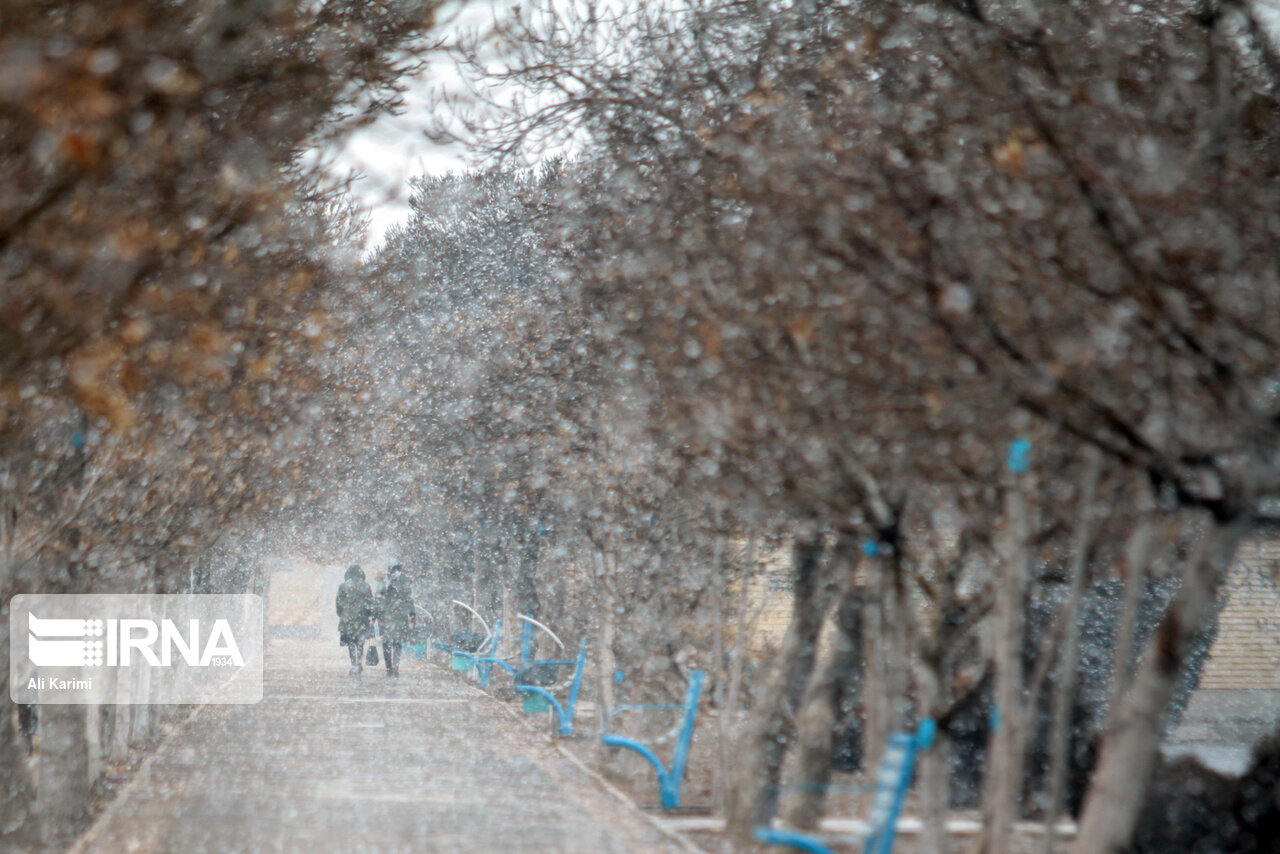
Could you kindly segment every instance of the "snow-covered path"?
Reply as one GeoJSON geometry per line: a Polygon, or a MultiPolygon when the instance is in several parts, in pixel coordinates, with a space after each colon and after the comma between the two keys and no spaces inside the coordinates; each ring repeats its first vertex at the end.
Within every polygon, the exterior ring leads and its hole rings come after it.
{"type": "Polygon", "coordinates": [[[203,706],[153,754],[126,789],[104,812],[72,851],[147,854],[154,852],[517,852],[617,852],[678,850],[673,842],[599,786],[544,737],[523,725],[496,701],[424,661],[405,660],[398,681],[371,667],[360,681],[347,677],[343,650],[312,642],[280,641],[268,650],[265,697],[257,706],[203,706]]]}

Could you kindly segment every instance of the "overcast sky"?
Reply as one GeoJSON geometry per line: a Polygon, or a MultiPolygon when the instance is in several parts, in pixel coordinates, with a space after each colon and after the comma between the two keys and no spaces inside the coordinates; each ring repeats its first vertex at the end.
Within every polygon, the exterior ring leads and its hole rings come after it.
{"type": "MultiPolygon", "coordinates": [[[[370,229],[366,251],[378,245],[389,227],[405,220],[408,215],[408,180],[416,175],[435,174],[466,168],[465,151],[459,146],[446,146],[429,140],[424,133],[432,109],[431,100],[440,91],[441,79],[454,76],[451,68],[440,67],[427,72],[415,81],[406,96],[407,108],[401,115],[387,115],[371,126],[351,136],[334,160],[339,173],[356,172],[359,177],[352,186],[355,197],[369,211],[370,229]]],[[[442,58],[438,64],[446,67],[449,60],[442,58]]]]}
{"type": "MultiPolygon", "coordinates": [[[[406,109],[399,116],[384,116],[381,120],[351,137],[336,157],[336,168],[343,173],[353,170],[363,177],[352,186],[356,197],[369,211],[371,229],[365,250],[376,248],[389,227],[405,220],[408,215],[408,178],[425,174],[440,174],[474,165],[461,147],[441,145],[428,139],[423,133],[432,114],[433,104],[441,95],[457,95],[463,88],[450,56],[442,53],[406,93],[406,109]]],[[[438,33],[446,39],[455,39],[461,34],[485,29],[492,23],[495,12],[501,14],[517,4],[511,0],[489,0],[491,2],[449,3],[439,16],[442,26],[438,33]]]]}

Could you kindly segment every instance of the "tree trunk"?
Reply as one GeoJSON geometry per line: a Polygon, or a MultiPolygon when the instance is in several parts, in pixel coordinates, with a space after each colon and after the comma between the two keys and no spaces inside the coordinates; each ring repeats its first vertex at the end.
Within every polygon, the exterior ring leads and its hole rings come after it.
{"type": "Polygon", "coordinates": [[[713,780],[713,803],[722,804],[724,800],[724,790],[727,778],[730,726],[730,712],[727,706],[727,680],[725,632],[727,621],[724,604],[724,597],[727,580],[722,564],[723,535],[716,535],[712,567],[711,590],[712,615],[714,628],[712,637],[715,680],[714,691],[714,700],[717,711],[716,718],[717,758],[713,780]]]}
{"type": "Polygon", "coordinates": [[[130,668],[136,672],[133,674],[131,690],[133,702],[129,721],[130,725],[126,740],[130,748],[145,746],[149,740],[153,707],[145,701],[150,698],[150,668],[144,667],[130,668]]]}
{"type": "MultiPolygon", "coordinates": [[[[469,605],[478,612],[485,610],[480,600],[482,589],[482,568],[487,562],[483,560],[476,560],[473,562],[469,605]]],[[[474,618],[469,612],[466,618],[468,630],[480,631],[482,627],[474,625],[474,618]]]]}
{"type": "Polygon", "coordinates": [[[1013,823],[1018,818],[1023,772],[1023,737],[1024,715],[1022,663],[1023,621],[1023,596],[1028,566],[1027,540],[1029,525],[1027,502],[1019,486],[1013,484],[1005,493],[1004,519],[996,583],[995,627],[996,635],[994,649],[997,705],[999,725],[991,737],[984,786],[985,850],[991,854],[1005,854],[1009,849],[1013,823]]]}
{"type": "MultiPolygon", "coordinates": [[[[921,854],[948,854],[949,844],[946,822],[949,805],[949,768],[950,742],[943,728],[938,728],[932,748],[919,755],[919,785],[923,826],[920,849],[921,854]]],[[[941,698],[945,675],[939,666],[926,666],[919,667],[917,681],[920,693],[920,706],[926,714],[936,717],[941,698]]],[[[937,662],[941,663],[943,656],[936,656],[937,662]]]]}
{"type": "Polygon", "coordinates": [[[112,759],[118,761],[126,759],[129,753],[130,737],[133,725],[133,706],[131,702],[133,694],[133,682],[132,673],[120,674],[116,668],[109,668],[118,672],[112,674],[115,681],[114,702],[114,716],[109,754],[112,759]]]}
{"type": "Polygon", "coordinates": [[[888,660],[888,637],[885,628],[885,585],[883,562],[877,558],[865,562],[867,577],[866,583],[871,595],[864,597],[862,626],[865,663],[862,696],[865,713],[863,767],[870,770],[878,767],[881,753],[891,728],[889,707],[890,687],[888,660]]]}
{"type": "Polygon", "coordinates": [[[842,594],[832,629],[834,636],[828,653],[815,670],[806,689],[798,720],[796,779],[803,787],[787,800],[786,822],[793,827],[810,830],[817,826],[822,814],[826,786],[830,781],[835,732],[842,717],[841,710],[848,695],[856,692],[856,686],[850,684],[850,675],[856,673],[862,654],[861,622],[862,600],[860,591],[849,584],[842,594]]]}
{"type": "Polygon", "coordinates": [[[795,712],[813,667],[822,616],[815,594],[819,587],[819,560],[822,548],[822,537],[816,535],[796,540],[793,546],[793,611],[781,648],[773,663],[767,690],[760,699],[737,751],[740,758],[731,789],[726,817],[726,841],[739,850],[752,845],[752,826],[763,817],[767,799],[775,796],[787,747],[794,734],[795,712]]]}
{"type": "Polygon", "coordinates": [[[613,646],[615,632],[614,617],[611,603],[605,600],[600,609],[600,621],[598,647],[596,651],[596,658],[598,666],[598,681],[599,691],[598,712],[601,731],[604,732],[609,715],[614,705],[614,676],[616,668],[613,646]]]}
{"type": "Polygon", "coordinates": [[[39,779],[37,796],[42,842],[64,841],[69,829],[75,829],[87,810],[89,798],[89,758],[86,734],[86,705],[45,704],[40,707],[41,744],[39,763],[39,779]]]}
{"type": "MultiPolygon", "coordinates": [[[[1100,457],[1097,449],[1089,448],[1081,492],[1081,503],[1073,547],[1068,596],[1062,607],[1061,619],[1065,636],[1057,667],[1058,678],[1053,682],[1052,709],[1049,736],[1050,758],[1047,785],[1043,847],[1044,854],[1052,854],[1055,843],[1055,829],[1060,810],[1067,771],[1067,756],[1071,739],[1070,718],[1074,703],[1078,660],[1078,613],[1086,582],[1088,554],[1092,540],[1095,515],[1093,506],[1100,470],[1100,457]]],[[[1041,655],[1054,655],[1053,650],[1041,649],[1041,655]]]]}
{"type": "Polygon", "coordinates": [[[88,756],[86,767],[88,783],[91,788],[103,771],[103,762],[104,754],[103,747],[104,725],[106,719],[104,706],[100,704],[86,705],[86,736],[88,756]]]}
{"type": "Polygon", "coordinates": [[[1134,531],[1126,545],[1125,583],[1114,648],[1112,669],[1108,688],[1106,708],[1108,717],[1114,715],[1120,704],[1128,683],[1138,603],[1145,589],[1146,573],[1150,561],[1154,534],[1154,523],[1144,522],[1134,531]]]}
{"type": "MultiPolygon", "coordinates": [[[[888,559],[882,559],[890,572],[880,597],[883,609],[882,623],[888,643],[886,650],[886,673],[888,690],[885,707],[888,712],[881,748],[886,745],[889,733],[904,729],[914,710],[911,703],[912,663],[914,656],[912,646],[915,619],[904,583],[905,577],[901,552],[896,552],[888,559]]],[[[878,767],[880,756],[876,757],[876,765],[867,767],[878,767]]]]}
{"type": "Polygon", "coordinates": [[[1172,696],[1193,640],[1212,611],[1214,598],[1232,560],[1242,532],[1240,524],[1214,525],[1198,546],[1185,573],[1180,591],[1147,645],[1139,669],[1119,708],[1113,715],[1092,782],[1087,793],[1078,834],[1073,849],[1074,854],[1118,854],[1128,847],[1149,783],[1158,750],[1161,719],[1172,696]]]}
{"type": "MultiPolygon", "coordinates": [[[[502,621],[504,640],[508,649],[515,649],[518,654],[522,638],[523,622],[518,619],[516,615],[522,613],[515,601],[516,597],[514,589],[509,585],[504,584],[501,589],[500,598],[501,607],[500,614],[502,621]]],[[[504,657],[501,650],[495,650],[493,654],[498,657],[504,657]]]]}
{"type": "Polygon", "coordinates": [[[30,841],[31,830],[32,784],[28,771],[25,744],[16,727],[16,709],[10,697],[10,669],[7,663],[9,644],[9,627],[8,604],[6,600],[0,614],[0,647],[7,661],[0,669],[0,842],[12,842],[16,844],[30,841]]]}
{"type": "Polygon", "coordinates": [[[750,606],[749,587],[755,568],[756,539],[753,531],[748,536],[736,606],[734,640],[725,695],[725,703],[721,712],[722,720],[726,725],[724,733],[726,751],[722,754],[720,774],[721,786],[716,799],[716,806],[722,814],[727,813],[730,769],[731,764],[728,748],[736,731],[748,636],[754,622],[749,620],[748,611],[750,606]]]}
{"type": "Polygon", "coordinates": [[[535,525],[531,530],[527,523],[523,526],[522,534],[516,541],[518,552],[517,575],[515,584],[516,606],[519,611],[537,619],[543,616],[537,588],[537,568],[540,549],[539,536],[535,525]]]}

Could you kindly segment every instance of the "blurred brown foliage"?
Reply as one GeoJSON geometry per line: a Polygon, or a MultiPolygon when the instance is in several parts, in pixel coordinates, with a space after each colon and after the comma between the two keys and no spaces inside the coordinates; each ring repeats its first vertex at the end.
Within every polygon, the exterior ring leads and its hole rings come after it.
{"type": "MultiPolygon", "coordinates": [[[[174,506],[201,505],[201,522],[183,536],[212,536],[231,511],[267,497],[267,474],[288,472],[292,445],[270,444],[271,434],[317,387],[320,376],[311,363],[328,344],[328,316],[345,273],[330,263],[330,245],[342,239],[337,188],[307,154],[396,106],[408,76],[421,68],[435,4],[416,0],[298,4],[283,2],[23,2],[0,3],[0,274],[0,458],[5,512],[18,528],[52,523],[31,502],[67,503],[46,472],[74,454],[102,465],[101,447],[118,447],[114,470],[99,474],[104,530],[131,522],[116,538],[127,545],[138,527],[173,528],[174,506]]],[[[35,555],[17,555],[19,531],[3,581],[35,555]]]]}

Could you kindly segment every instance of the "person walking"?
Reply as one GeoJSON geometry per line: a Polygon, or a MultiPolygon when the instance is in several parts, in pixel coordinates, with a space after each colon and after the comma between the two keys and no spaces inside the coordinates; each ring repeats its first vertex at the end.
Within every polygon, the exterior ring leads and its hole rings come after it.
{"type": "Polygon", "coordinates": [[[378,623],[382,640],[385,665],[388,677],[398,677],[402,645],[408,641],[412,625],[416,623],[416,610],[413,603],[408,581],[401,566],[397,564],[391,567],[388,573],[386,587],[378,598],[378,623]]]}
{"type": "Polygon", "coordinates": [[[353,565],[347,569],[344,580],[339,588],[336,600],[336,608],[339,621],[340,644],[347,647],[351,663],[349,675],[360,676],[363,666],[362,654],[364,639],[368,636],[375,613],[375,601],[371,590],[359,565],[353,565]]]}

